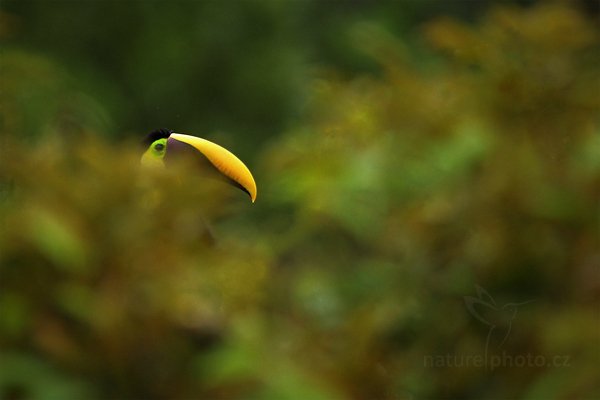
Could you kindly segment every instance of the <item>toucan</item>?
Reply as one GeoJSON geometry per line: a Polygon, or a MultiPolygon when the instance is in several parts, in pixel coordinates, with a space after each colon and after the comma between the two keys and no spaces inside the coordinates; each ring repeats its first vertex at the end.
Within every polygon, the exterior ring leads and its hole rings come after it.
{"type": "Polygon", "coordinates": [[[171,161],[186,155],[205,165],[209,171],[215,172],[217,176],[222,178],[227,182],[247,193],[254,204],[257,194],[257,189],[255,181],[250,171],[240,159],[222,146],[202,138],[185,134],[176,133],[168,129],[159,129],[148,134],[143,143],[147,147],[141,159],[142,166],[161,168],[168,165],[171,161]]]}

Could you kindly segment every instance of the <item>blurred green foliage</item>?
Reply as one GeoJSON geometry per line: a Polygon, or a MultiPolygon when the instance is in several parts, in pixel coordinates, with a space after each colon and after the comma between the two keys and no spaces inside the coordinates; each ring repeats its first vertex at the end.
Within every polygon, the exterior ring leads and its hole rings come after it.
{"type": "Polygon", "coordinates": [[[506,4],[472,16],[458,6],[433,12],[433,2],[384,3],[378,8],[357,3],[342,15],[335,3],[250,1],[237,3],[197,2],[132,2],[123,10],[118,2],[95,2],[9,3],[2,14],[0,200],[0,397],[8,399],[126,398],[305,399],[506,399],[598,398],[600,389],[595,378],[600,360],[599,279],[600,122],[599,117],[598,29],[580,10],[561,3],[522,7],[506,4]],[[139,133],[163,125],[196,135],[217,130],[229,149],[247,155],[258,184],[258,202],[252,206],[243,193],[195,175],[184,165],[153,174],[139,169],[139,133]],[[462,298],[477,295],[477,285],[494,295],[498,305],[536,300],[521,307],[503,346],[487,346],[488,327],[469,313],[462,298]],[[447,356],[539,356],[566,364],[511,366],[427,364],[428,357],[447,356]],[[297,25],[316,12],[331,25],[298,35],[297,25]],[[26,27],[42,20],[53,20],[58,28],[44,32],[26,27]],[[89,20],[72,20],[84,11],[107,22],[88,29],[89,20]],[[48,45],[49,54],[26,46],[27,40],[48,45]],[[323,65],[312,65],[304,52],[324,58],[323,65]],[[195,57],[196,53],[226,60],[214,63],[195,57]],[[352,42],[352,52],[337,43],[341,36],[352,42]],[[108,69],[91,69],[90,59],[108,69]],[[322,43],[312,49],[300,41],[322,43]],[[403,8],[405,19],[392,17],[403,8]]]}

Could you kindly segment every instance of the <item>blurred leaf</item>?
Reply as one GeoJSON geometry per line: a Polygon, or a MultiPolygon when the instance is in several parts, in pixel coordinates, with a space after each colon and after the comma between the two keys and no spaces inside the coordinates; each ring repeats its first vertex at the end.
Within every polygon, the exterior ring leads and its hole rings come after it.
{"type": "Polygon", "coordinates": [[[15,338],[21,336],[31,323],[31,311],[25,301],[21,296],[11,293],[4,293],[0,298],[0,310],[2,310],[3,317],[0,320],[0,330],[9,338],[15,338]]]}
{"type": "Polygon", "coordinates": [[[0,392],[3,398],[25,398],[35,400],[73,399],[88,398],[93,398],[88,386],[81,382],[61,374],[53,367],[31,356],[17,353],[9,353],[3,352],[0,356],[0,392]]]}
{"type": "Polygon", "coordinates": [[[85,243],[67,222],[56,215],[42,209],[34,209],[31,213],[28,221],[30,237],[36,247],[55,264],[59,267],[77,273],[87,272],[89,267],[87,263],[87,253],[85,249],[85,243]]]}

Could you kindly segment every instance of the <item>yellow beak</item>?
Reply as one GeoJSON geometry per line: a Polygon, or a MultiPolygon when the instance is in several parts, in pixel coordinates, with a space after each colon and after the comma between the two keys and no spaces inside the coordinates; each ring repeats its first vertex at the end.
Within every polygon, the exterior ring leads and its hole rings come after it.
{"type": "Polygon", "coordinates": [[[242,189],[248,193],[253,203],[255,202],[257,195],[257,189],[255,181],[251,173],[244,163],[239,158],[229,151],[221,146],[202,138],[184,134],[172,133],[168,138],[190,145],[203,154],[214,167],[226,177],[242,189]]]}

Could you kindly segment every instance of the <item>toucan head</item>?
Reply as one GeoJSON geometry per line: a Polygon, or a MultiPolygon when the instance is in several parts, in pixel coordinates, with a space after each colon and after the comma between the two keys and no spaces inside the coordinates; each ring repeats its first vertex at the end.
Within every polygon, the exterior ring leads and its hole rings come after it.
{"type": "Polygon", "coordinates": [[[196,160],[210,171],[216,172],[218,176],[247,193],[253,203],[257,195],[256,183],[251,173],[244,163],[232,153],[221,146],[207,140],[194,136],[176,133],[167,129],[160,129],[152,132],[145,138],[143,145],[147,146],[141,160],[142,165],[146,166],[161,167],[168,165],[171,160],[186,157],[196,160]]]}

